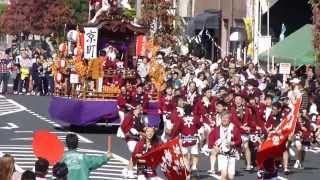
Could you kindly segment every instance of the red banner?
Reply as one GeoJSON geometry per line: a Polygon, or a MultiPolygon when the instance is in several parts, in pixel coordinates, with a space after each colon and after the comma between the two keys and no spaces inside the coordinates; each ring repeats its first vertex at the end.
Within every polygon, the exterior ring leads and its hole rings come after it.
{"type": "Polygon", "coordinates": [[[137,35],[136,48],[136,56],[145,56],[146,46],[146,37],[143,35],[139,35],[138,37],[137,35]]]}
{"type": "Polygon", "coordinates": [[[268,135],[267,140],[262,143],[257,152],[257,156],[256,160],[257,166],[261,168],[263,165],[263,163],[267,158],[272,156],[275,159],[282,158],[283,152],[284,152],[286,148],[286,144],[288,137],[294,133],[296,125],[298,118],[299,111],[301,103],[301,97],[298,97],[296,101],[294,103],[291,111],[281,122],[274,131],[271,131],[268,135]]]}
{"type": "Polygon", "coordinates": [[[186,179],[189,173],[184,164],[179,142],[179,138],[176,138],[166,143],[161,145],[153,150],[143,155],[142,159],[146,160],[146,163],[150,166],[154,168],[156,168],[160,163],[161,169],[161,171],[164,173],[168,180],[175,180],[186,179]]]}

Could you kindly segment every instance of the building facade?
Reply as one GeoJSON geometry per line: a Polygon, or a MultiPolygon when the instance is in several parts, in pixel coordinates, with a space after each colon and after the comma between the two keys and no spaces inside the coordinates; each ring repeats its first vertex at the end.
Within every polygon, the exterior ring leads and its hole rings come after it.
{"type": "MultiPolygon", "coordinates": [[[[240,31],[244,34],[244,27],[243,18],[253,10],[247,9],[247,4],[249,0],[176,0],[177,6],[178,14],[183,17],[194,17],[208,10],[213,10],[221,12],[220,17],[220,40],[219,44],[221,49],[221,57],[227,55],[226,53],[231,51],[236,48],[231,47],[232,43],[230,43],[230,36],[233,32],[240,31]]],[[[244,38],[242,36],[242,41],[244,38]]],[[[239,44],[235,45],[238,46],[239,44]]]]}

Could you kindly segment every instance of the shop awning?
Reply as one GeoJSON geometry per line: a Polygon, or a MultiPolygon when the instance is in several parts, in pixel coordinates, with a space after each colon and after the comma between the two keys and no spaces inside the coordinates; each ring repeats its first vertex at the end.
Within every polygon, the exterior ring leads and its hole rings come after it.
{"type": "MultiPolygon", "coordinates": [[[[282,41],[279,42],[270,48],[269,52],[270,56],[270,63],[272,58],[273,56],[275,60],[275,63],[290,63],[294,66],[297,66],[305,64],[315,64],[315,50],[313,46],[313,26],[309,24],[307,24],[302,27],[293,33],[291,34],[282,41]]],[[[267,50],[259,55],[259,60],[265,62],[267,62],[267,50]]]]}

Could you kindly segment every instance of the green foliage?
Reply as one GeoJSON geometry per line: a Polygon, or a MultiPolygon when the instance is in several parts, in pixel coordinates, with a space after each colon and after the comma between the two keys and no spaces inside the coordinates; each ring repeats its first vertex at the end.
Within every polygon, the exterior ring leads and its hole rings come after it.
{"type": "Polygon", "coordinates": [[[65,4],[71,9],[72,17],[74,21],[72,21],[76,24],[86,24],[88,20],[89,8],[89,4],[88,0],[64,0],[65,4]]]}
{"type": "Polygon", "coordinates": [[[5,4],[0,4],[0,15],[7,9],[7,5],[5,4]]]}

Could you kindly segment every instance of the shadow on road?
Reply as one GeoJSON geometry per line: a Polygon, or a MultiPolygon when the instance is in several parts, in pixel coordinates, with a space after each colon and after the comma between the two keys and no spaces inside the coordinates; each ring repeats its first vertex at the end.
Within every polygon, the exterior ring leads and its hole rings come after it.
{"type": "Polygon", "coordinates": [[[78,133],[99,134],[116,134],[118,127],[119,126],[108,126],[96,125],[82,126],[70,125],[72,126],[68,126],[61,128],[54,128],[57,130],[65,130],[78,133]]]}

